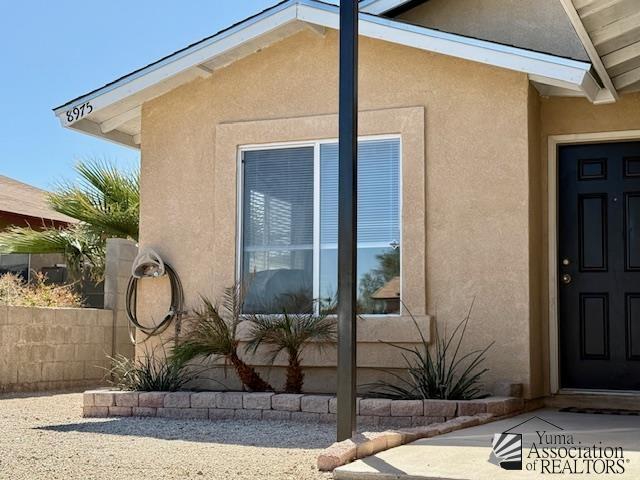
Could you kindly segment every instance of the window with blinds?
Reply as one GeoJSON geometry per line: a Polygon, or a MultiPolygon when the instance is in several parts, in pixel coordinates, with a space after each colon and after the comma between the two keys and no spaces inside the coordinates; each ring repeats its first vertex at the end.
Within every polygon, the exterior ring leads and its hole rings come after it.
{"type": "MultiPolygon", "coordinates": [[[[243,157],[242,279],[248,286],[244,311],[254,313],[280,313],[284,310],[313,304],[327,312],[333,312],[337,291],[338,166],[338,146],[336,142],[320,142],[307,146],[245,151],[243,157]]],[[[400,138],[362,140],[359,144],[358,203],[358,298],[360,314],[394,314],[400,311],[400,138]]]]}

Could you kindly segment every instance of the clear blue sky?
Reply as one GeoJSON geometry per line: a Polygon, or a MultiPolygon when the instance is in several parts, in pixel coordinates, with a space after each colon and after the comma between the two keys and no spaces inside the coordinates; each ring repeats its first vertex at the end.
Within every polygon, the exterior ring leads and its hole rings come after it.
{"type": "Polygon", "coordinates": [[[138,152],[62,128],[52,112],[52,108],[230,25],[277,2],[279,0],[148,0],[95,2],[84,0],[24,0],[4,2],[0,16],[0,42],[3,54],[3,63],[0,74],[0,174],[44,188],[51,188],[60,180],[74,178],[73,165],[77,160],[95,157],[109,159],[124,168],[138,165],[138,152]]]}

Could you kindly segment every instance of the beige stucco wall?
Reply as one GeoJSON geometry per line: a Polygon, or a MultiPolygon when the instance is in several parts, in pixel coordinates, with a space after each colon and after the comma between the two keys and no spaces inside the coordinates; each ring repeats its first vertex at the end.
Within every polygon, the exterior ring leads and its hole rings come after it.
{"type": "MultiPolygon", "coordinates": [[[[423,223],[424,276],[405,279],[412,291],[424,293],[424,310],[449,330],[463,317],[474,297],[476,301],[466,343],[468,349],[496,342],[488,356],[487,384],[501,379],[528,385],[532,379],[529,337],[532,269],[530,263],[530,137],[536,132],[528,113],[531,96],[526,75],[372,40],[361,39],[360,109],[364,111],[418,107],[424,108],[424,184],[404,199],[403,222],[413,206],[423,223]]],[[[184,284],[187,305],[196,306],[199,293],[216,297],[233,277],[233,254],[235,223],[235,172],[236,156],[233,149],[220,156],[219,125],[232,123],[328,115],[337,112],[337,37],[334,31],[324,36],[305,31],[216,72],[212,77],[192,82],[144,105],[142,124],[142,166],[141,247],[155,247],[178,271],[184,284]]],[[[166,309],[167,284],[161,280],[141,284],[141,313],[158,319],[166,309]]],[[[335,370],[311,354],[308,359],[307,390],[330,391],[335,383],[335,370]]],[[[395,362],[388,352],[373,342],[369,360],[382,366],[395,362]]],[[[263,371],[281,385],[281,368],[263,371]]],[[[360,372],[360,383],[377,374],[365,367],[360,372]]],[[[403,254],[411,261],[412,252],[403,245],[403,254]]],[[[322,354],[330,365],[334,360],[331,353],[322,354]]]]}
{"type": "Polygon", "coordinates": [[[106,368],[110,365],[107,355],[112,355],[112,312],[107,310],[68,308],[43,308],[0,306],[0,392],[31,391],[39,391],[101,385],[105,383],[106,368]]]}
{"type": "Polygon", "coordinates": [[[559,0],[430,0],[398,16],[401,20],[445,31],[464,35],[581,60],[588,60],[588,56],[566,14],[559,0]]]}
{"type": "Polygon", "coordinates": [[[623,95],[617,103],[602,105],[594,105],[584,99],[576,98],[541,98],[539,110],[540,118],[540,162],[539,169],[541,173],[540,192],[540,209],[542,220],[540,231],[540,266],[541,270],[540,285],[541,296],[540,313],[541,322],[540,329],[540,341],[536,348],[534,343],[531,348],[539,350],[543,362],[544,382],[544,393],[550,392],[550,371],[553,367],[550,363],[549,330],[549,250],[548,246],[549,236],[548,216],[549,212],[548,194],[549,190],[548,180],[549,156],[548,145],[550,136],[640,130],[640,94],[623,95]]]}

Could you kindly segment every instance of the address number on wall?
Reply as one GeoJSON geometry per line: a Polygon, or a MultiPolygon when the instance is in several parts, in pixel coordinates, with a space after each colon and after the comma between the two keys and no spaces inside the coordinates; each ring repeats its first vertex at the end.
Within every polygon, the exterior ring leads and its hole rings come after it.
{"type": "Polygon", "coordinates": [[[73,123],[81,119],[93,111],[93,107],[89,101],[84,104],[77,106],[70,110],[66,111],[66,123],[69,124],[73,123]]]}

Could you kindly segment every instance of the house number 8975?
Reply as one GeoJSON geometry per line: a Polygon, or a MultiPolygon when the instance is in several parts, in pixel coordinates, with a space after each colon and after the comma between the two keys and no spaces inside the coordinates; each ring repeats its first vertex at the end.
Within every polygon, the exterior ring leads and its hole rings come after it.
{"type": "Polygon", "coordinates": [[[89,101],[85,103],[70,110],[66,111],[66,117],[67,123],[71,123],[79,120],[93,111],[93,108],[89,101]]]}

